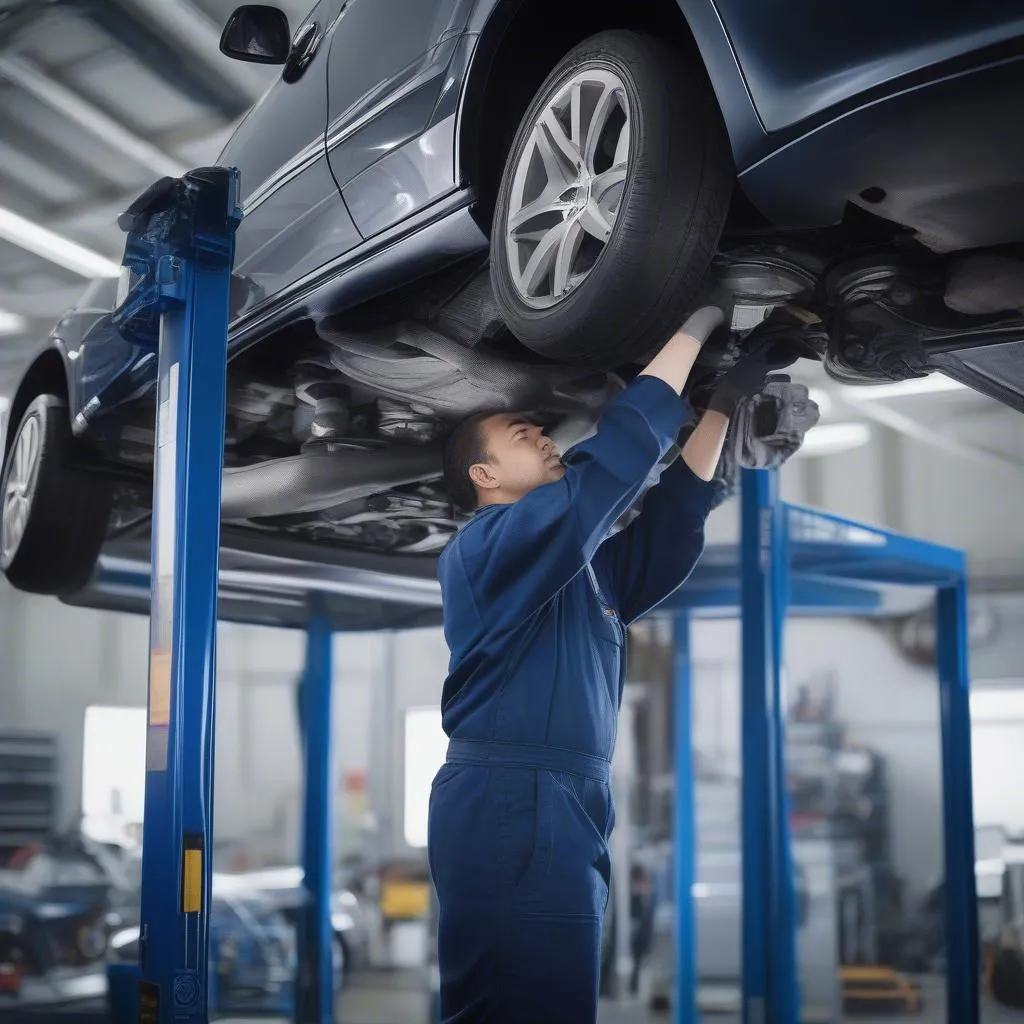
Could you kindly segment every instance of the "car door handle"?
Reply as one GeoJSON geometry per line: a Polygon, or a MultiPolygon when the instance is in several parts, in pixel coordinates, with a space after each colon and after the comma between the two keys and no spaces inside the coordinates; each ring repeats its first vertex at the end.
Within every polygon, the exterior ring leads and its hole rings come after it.
{"type": "Polygon", "coordinates": [[[324,37],[324,32],[319,22],[309,22],[301,27],[294,36],[291,50],[283,72],[284,81],[291,82],[297,81],[304,73],[316,55],[324,37]]]}

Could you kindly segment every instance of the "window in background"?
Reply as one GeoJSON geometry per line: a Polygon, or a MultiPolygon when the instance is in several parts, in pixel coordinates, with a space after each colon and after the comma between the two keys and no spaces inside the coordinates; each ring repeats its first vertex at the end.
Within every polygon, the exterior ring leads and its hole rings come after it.
{"type": "Polygon", "coordinates": [[[1024,767],[1024,690],[1017,681],[1015,685],[1001,682],[1001,686],[988,689],[977,689],[971,694],[972,758],[974,815],[977,826],[1000,826],[1014,833],[1024,829],[1024,792],[1019,783],[1024,767]]]}
{"type": "Polygon", "coordinates": [[[404,769],[404,834],[406,843],[412,847],[422,848],[427,845],[428,807],[431,784],[437,772],[445,760],[448,740],[442,729],[440,706],[407,709],[405,720],[404,769]]]}
{"type": "Polygon", "coordinates": [[[145,780],[146,708],[135,708],[91,706],[86,709],[84,730],[82,792],[83,832],[96,841],[132,846],[137,842],[134,830],[143,820],[145,780]]]}

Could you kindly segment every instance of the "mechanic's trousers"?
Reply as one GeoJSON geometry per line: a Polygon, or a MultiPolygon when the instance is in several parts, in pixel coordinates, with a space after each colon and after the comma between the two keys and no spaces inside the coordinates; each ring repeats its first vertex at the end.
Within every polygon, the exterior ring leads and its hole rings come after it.
{"type": "Polygon", "coordinates": [[[434,780],[430,801],[430,866],[439,901],[438,949],[441,1015],[444,1024],[592,1024],[596,1019],[599,985],[601,930],[609,893],[610,860],[607,841],[614,820],[607,759],[543,746],[451,740],[447,761],[434,780]]]}

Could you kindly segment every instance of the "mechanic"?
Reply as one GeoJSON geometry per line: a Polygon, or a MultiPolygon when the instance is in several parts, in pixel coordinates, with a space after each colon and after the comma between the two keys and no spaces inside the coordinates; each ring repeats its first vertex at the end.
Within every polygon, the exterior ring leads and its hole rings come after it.
{"type": "Polygon", "coordinates": [[[724,375],[678,459],[660,471],[689,415],[682,391],[703,343],[724,320],[721,310],[708,306],[696,312],[604,411],[596,434],[560,456],[553,442],[524,415],[478,414],[456,427],[445,449],[445,477],[453,501],[476,512],[444,551],[438,564],[451,669],[441,696],[443,727],[450,739],[446,761],[435,778],[430,796],[428,856],[439,905],[438,939],[441,1015],[446,1024],[585,1024],[597,1018],[601,932],[610,875],[609,840],[614,818],[609,778],[625,669],[625,627],[668,597],[688,577],[704,547],[704,522],[715,498],[712,483],[734,407],[761,387],[768,372],[763,354],[743,357],[724,375]],[[612,527],[645,495],[640,515],[617,534],[612,527]]]}

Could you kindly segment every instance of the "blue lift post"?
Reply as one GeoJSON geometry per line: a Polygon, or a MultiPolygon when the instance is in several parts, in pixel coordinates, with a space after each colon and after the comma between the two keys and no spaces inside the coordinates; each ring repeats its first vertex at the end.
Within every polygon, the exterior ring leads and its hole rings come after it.
{"type": "Polygon", "coordinates": [[[699,1024],[699,1013],[696,997],[698,972],[696,924],[693,901],[690,897],[696,880],[695,857],[697,847],[692,750],[692,663],[690,645],[690,613],[682,610],[674,615],[673,638],[675,647],[674,670],[674,741],[675,747],[674,884],[677,906],[675,925],[675,974],[677,1021],[681,1024],[699,1024]]]}
{"type": "Polygon", "coordinates": [[[304,872],[304,884],[308,897],[298,935],[298,969],[295,1019],[298,1024],[332,1024],[334,1017],[334,974],[330,908],[333,878],[333,812],[332,789],[334,754],[332,747],[332,626],[319,601],[313,600],[307,634],[305,670],[300,681],[299,703],[305,774],[304,811],[301,859],[304,872]]]}
{"type": "Polygon", "coordinates": [[[742,953],[744,1024],[762,1024],[766,1021],[795,1024],[799,1021],[792,861],[786,805],[784,742],[784,697],[781,678],[783,629],[788,600],[789,570],[784,511],[778,499],[776,471],[742,471],[740,560],[742,673],[742,953]]]}
{"type": "MultiPolygon", "coordinates": [[[[781,681],[783,629],[787,612],[804,616],[884,616],[881,589],[891,584],[937,590],[938,684],[942,749],[947,956],[947,1020],[963,1024],[980,1024],[980,975],[971,778],[966,563],[962,552],[780,501],[774,472],[743,471],[740,550],[710,546],[690,580],[659,612],[676,616],[676,731],[679,741],[690,736],[691,704],[690,624],[697,618],[740,615],[742,632],[743,849],[742,955],[743,1024],[799,1024],[800,1010],[795,934],[796,928],[787,790],[785,785],[784,708],[781,681]]],[[[691,751],[676,749],[675,862],[678,936],[675,1017],[677,1024],[696,1022],[696,943],[692,897],[696,838],[691,751]]]]}
{"type": "Polygon", "coordinates": [[[208,957],[214,741],[215,657],[229,300],[235,231],[240,219],[237,171],[210,167],[154,184],[118,221],[128,235],[123,262],[128,289],[112,320],[139,352],[157,355],[156,433],[151,554],[150,653],[139,977],[136,1008],[139,1024],[208,1021],[208,957]]]}

